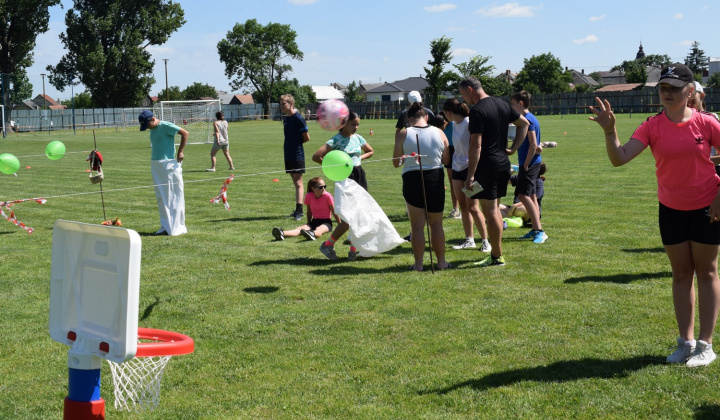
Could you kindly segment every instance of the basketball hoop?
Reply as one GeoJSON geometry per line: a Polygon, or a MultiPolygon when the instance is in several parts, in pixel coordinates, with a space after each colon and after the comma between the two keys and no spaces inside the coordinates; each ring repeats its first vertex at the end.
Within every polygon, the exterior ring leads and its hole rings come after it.
{"type": "Polygon", "coordinates": [[[134,358],[119,364],[109,360],[114,386],[114,409],[132,412],[141,412],[147,409],[152,410],[158,406],[160,397],[160,386],[163,373],[165,367],[172,356],[192,353],[194,349],[194,341],[189,337],[178,333],[156,329],[138,328],[138,339],[137,350],[134,358]]]}

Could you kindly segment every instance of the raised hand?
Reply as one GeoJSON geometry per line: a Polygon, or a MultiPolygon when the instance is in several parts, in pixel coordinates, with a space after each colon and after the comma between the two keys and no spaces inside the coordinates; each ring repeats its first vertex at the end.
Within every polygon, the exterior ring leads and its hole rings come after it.
{"type": "Polygon", "coordinates": [[[611,107],[610,103],[606,100],[602,101],[599,97],[595,97],[596,101],[598,105],[598,108],[591,106],[589,108],[595,115],[595,117],[589,117],[589,120],[595,121],[599,124],[606,134],[610,134],[614,133],[615,129],[615,123],[616,119],[611,107]]]}

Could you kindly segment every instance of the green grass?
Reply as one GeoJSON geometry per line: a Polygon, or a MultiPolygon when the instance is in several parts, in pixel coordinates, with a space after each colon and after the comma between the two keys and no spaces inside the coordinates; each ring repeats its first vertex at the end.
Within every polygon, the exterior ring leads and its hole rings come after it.
{"type": "MultiPolygon", "coordinates": [[[[208,203],[219,192],[225,172],[207,173],[209,145],[187,146],[184,165],[188,234],[178,237],[151,237],[159,223],[154,195],[150,184],[148,135],[135,131],[97,130],[98,147],[105,159],[104,197],[108,218],[119,217],[125,226],[142,234],[140,326],[180,331],[196,339],[196,353],[171,359],[163,380],[160,406],[152,413],[132,414],[114,411],[109,367],[102,366],[102,391],[109,419],[288,418],[446,419],[469,418],[708,418],[720,414],[720,363],[694,370],[662,364],[677,335],[671,300],[669,264],[659,240],[654,162],[648,150],[625,167],[613,168],[606,157],[602,132],[584,116],[541,116],[542,139],[559,145],[542,153],[548,168],[542,220],[550,238],[543,246],[515,240],[525,229],[505,230],[506,267],[479,269],[471,264],[482,257],[478,251],[448,249],[447,259],[460,268],[443,272],[407,273],[412,258],[409,243],[376,257],[355,262],[329,262],[318,251],[319,243],[297,238],[275,243],[270,233],[272,226],[294,227],[296,223],[285,217],[292,211],[294,192],[289,177],[282,172],[282,128],[278,122],[231,123],[230,132],[236,178],[227,190],[232,210],[208,203]]],[[[22,162],[18,177],[0,175],[0,201],[51,196],[43,206],[30,201],[13,206],[17,218],[36,229],[32,236],[0,218],[0,288],[2,343],[0,350],[0,419],[60,418],[67,389],[67,347],[51,340],[47,329],[53,222],[58,218],[99,224],[103,219],[99,187],[88,182],[85,158],[93,143],[92,132],[23,133],[0,140],[0,153],[14,153],[22,162]],[[50,140],[63,140],[69,152],[59,161],[49,161],[42,153],[50,140]]],[[[365,166],[371,192],[403,236],[409,231],[402,198],[400,172],[387,160],[392,154],[394,120],[363,121],[360,131],[377,151],[365,166]]],[[[618,115],[618,132],[627,140],[645,115],[618,115]]],[[[448,246],[464,239],[459,219],[445,222],[448,246]]],[[[332,135],[311,124],[311,140],[305,151],[311,153],[332,135]]],[[[338,254],[344,257],[348,245],[338,245],[338,254]]],[[[224,158],[218,154],[218,168],[225,169],[224,158]]],[[[312,168],[305,177],[322,173],[312,168]]]]}

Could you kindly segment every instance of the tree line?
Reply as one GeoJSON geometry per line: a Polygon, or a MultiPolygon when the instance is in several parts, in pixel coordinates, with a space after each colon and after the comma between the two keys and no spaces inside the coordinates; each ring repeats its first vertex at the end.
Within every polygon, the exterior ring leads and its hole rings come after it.
{"type": "MultiPolygon", "coordinates": [[[[170,0],[118,1],[73,0],[73,6],[65,12],[66,30],[59,36],[66,52],[57,64],[47,66],[49,83],[61,91],[77,84],[85,85],[85,91],[74,97],[77,107],[125,107],[138,106],[156,82],[153,73],[154,63],[147,47],[162,45],[186,23],[184,11],[179,3],[170,0]]],[[[236,23],[216,46],[232,90],[251,90],[255,102],[263,104],[265,115],[270,114],[270,103],[278,101],[279,94],[292,93],[299,105],[315,102],[316,98],[310,86],[290,77],[292,60],[303,60],[304,56],[296,42],[296,33],[290,26],[277,23],[260,24],[254,18],[242,23],[236,23]]],[[[495,67],[489,64],[491,57],[478,55],[466,62],[447,67],[452,60],[451,39],[443,36],[430,42],[431,58],[424,70],[429,85],[425,91],[426,101],[436,105],[444,92],[455,92],[457,81],[466,76],[476,76],[490,94],[501,96],[523,89],[532,93],[556,93],[589,88],[578,86],[572,87],[572,76],[550,52],[525,59],[523,68],[512,82],[502,75],[497,76],[495,67]]],[[[25,70],[34,63],[33,53],[38,35],[48,30],[49,8],[61,4],[61,0],[15,0],[0,2],[0,62],[2,98],[4,104],[18,103],[31,97],[33,88],[25,70]]],[[[177,86],[168,87],[156,95],[162,100],[195,99],[201,97],[218,97],[214,87],[197,82],[182,90],[177,86]]],[[[661,65],[670,63],[668,55],[648,55],[643,61],[626,61],[619,65],[629,81],[643,79],[645,64],[661,65]]],[[[708,59],[695,41],[685,63],[698,74],[708,66],[708,59]]],[[[350,102],[362,100],[357,82],[353,81],[348,85],[345,99],[350,102]]],[[[720,87],[720,73],[716,73],[709,84],[720,87]]]]}

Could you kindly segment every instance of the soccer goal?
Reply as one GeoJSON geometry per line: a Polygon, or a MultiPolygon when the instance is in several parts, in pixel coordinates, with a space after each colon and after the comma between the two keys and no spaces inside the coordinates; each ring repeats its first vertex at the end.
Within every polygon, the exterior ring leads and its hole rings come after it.
{"type": "Polygon", "coordinates": [[[171,122],[185,129],[189,132],[188,144],[213,143],[213,124],[216,112],[221,111],[221,103],[218,98],[217,100],[175,101],[161,101],[159,105],[159,119],[171,122]]]}

